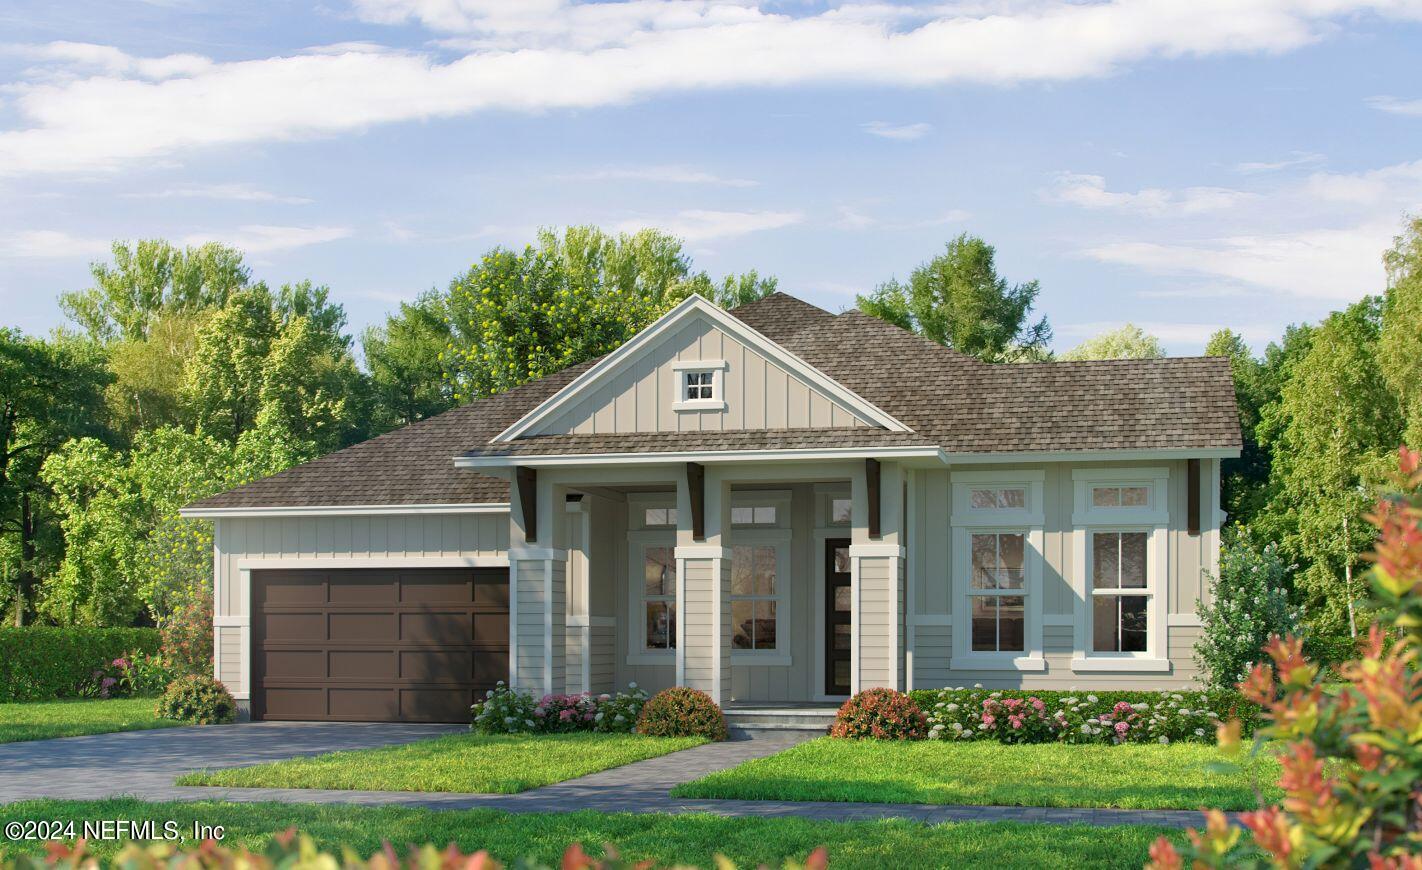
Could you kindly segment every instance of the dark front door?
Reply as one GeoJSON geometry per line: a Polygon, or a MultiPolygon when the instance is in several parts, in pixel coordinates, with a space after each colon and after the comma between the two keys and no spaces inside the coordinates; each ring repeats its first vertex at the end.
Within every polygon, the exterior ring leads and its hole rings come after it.
{"type": "Polygon", "coordinates": [[[849,553],[850,541],[846,539],[828,539],[826,543],[825,568],[826,572],[825,583],[825,694],[830,695],[848,695],[850,691],[851,633],[851,571],[849,553]]]}
{"type": "Polygon", "coordinates": [[[467,722],[471,702],[508,675],[509,586],[507,568],[486,569],[268,570],[252,571],[252,714],[256,719],[467,722]]]}

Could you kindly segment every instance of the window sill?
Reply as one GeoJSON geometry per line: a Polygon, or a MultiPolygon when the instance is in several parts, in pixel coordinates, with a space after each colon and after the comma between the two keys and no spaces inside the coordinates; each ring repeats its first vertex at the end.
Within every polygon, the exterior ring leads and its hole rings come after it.
{"type": "Polygon", "coordinates": [[[784,667],[793,665],[792,655],[770,652],[736,651],[731,652],[731,661],[734,666],[773,666],[784,667]]]}
{"type": "Polygon", "coordinates": [[[1041,672],[1046,670],[1046,663],[1044,658],[1037,656],[1026,656],[1014,657],[964,654],[951,657],[949,663],[949,670],[982,671],[994,670],[1028,672],[1041,672]]]}
{"type": "Polygon", "coordinates": [[[627,656],[627,666],[675,666],[675,651],[672,652],[658,652],[632,653],[627,656]]]}
{"type": "Polygon", "coordinates": [[[1082,658],[1072,658],[1071,667],[1074,672],[1159,673],[1171,671],[1171,661],[1163,658],[1094,656],[1082,658]]]}
{"type": "Polygon", "coordinates": [[[726,401],[712,399],[678,400],[672,406],[674,411],[725,411],[727,407],[726,401]]]}

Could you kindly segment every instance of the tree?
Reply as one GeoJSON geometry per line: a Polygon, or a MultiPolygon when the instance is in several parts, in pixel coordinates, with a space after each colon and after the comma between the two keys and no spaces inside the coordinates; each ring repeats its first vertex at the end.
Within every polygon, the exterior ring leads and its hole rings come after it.
{"type": "Polygon", "coordinates": [[[368,327],[361,339],[366,368],[369,374],[375,426],[382,430],[414,422],[450,409],[455,403],[450,383],[445,377],[444,353],[452,338],[444,295],[430,290],[411,303],[401,303],[398,313],[388,316],[384,325],[368,327]]]}
{"type": "Polygon", "coordinates": [[[1256,434],[1262,408],[1273,397],[1267,392],[1265,364],[1254,357],[1241,336],[1228,329],[1221,329],[1214,333],[1206,344],[1206,356],[1221,356],[1229,359],[1238,409],[1243,448],[1239,457],[1224,460],[1221,468],[1224,509],[1236,524],[1246,525],[1262,505],[1270,467],[1270,456],[1260,447],[1256,434]]]}
{"type": "Polygon", "coordinates": [[[15,330],[0,328],[0,536],[10,541],[15,623],[22,624],[34,597],[41,543],[59,544],[46,534],[48,493],[39,472],[47,457],[72,435],[97,431],[103,390],[107,379],[101,352],[93,343],[60,334],[48,341],[21,335],[15,330]]]}
{"type": "Polygon", "coordinates": [[[721,283],[711,288],[709,293],[699,288],[694,290],[723,308],[729,310],[755,301],[776,292],[779,280],[774,277],[761,278],[755,269],[742,274],[726,276],[721,283]]]}
{"type": "Polygon", "coordinates": [[[124,442],[130,442],[140,430],[183,424],[188,420],[181,401],[187,363],[196,354],[198,333],[209,312],[175,311],[158,315],[152,320],[146,337],[131,340],[119,339],[108,345],[109,369],[114,379],[105,392],[105,401],[111,426],[124,442]]]}
{"type": "Polygon", "coordinates": [[[163,313],[188,312],[223,306],[231,294],[247,286],[250,275],[239,250],[215,243],[181,249],[165,241],[156,239],[133,244],[117,241],[112,244],[113,264],[93,263],[90,268],[96,285],[86,290],[61,293],[60,304],[65,313],[97,341],[146,339],[153,319],[163,313]]]}
{"type": "Polygon", "coordinates": [[[576,226],[563,231],[541,230],[537,242],[518,253],[497,247],[452,282],[446,303],[451,336],[445,357],[446,374],[457,400],[489,396],[611,351],[694,292],[737,302],[772,291],[776,282],[751,274],[726,279],[719,288],[703,273],[694,273],[679,240],[655,230],[613,235],[591,226],[576,226]]]}
{"type": "Polygon", "coordinates": [[[1141,359],[1161,358],[1166,355],[1159,339],[1131,323],[1127,323],[1122,326],[1089,339],[1061,355],[1059,359],[1080,361],[1087,360],[1141,359]]]}
{"type": "Polygon", "coordinates": [[[1362,518],[1401,435],[1401,415],[1396,395],[1388,388],[1377,359],[1382,301],[1371,296],[1345,310],[1331,315],[1309,336],[1308,351],[1287,369],[1289,375],[1278,400],[1263,411],[1258,438],[1272,454],[1271,499],[1258,521],[1263,531],[1281,542],[1287,556],[1301,566],[1295,580],[1311,624],[1327,633],[1357,631],[1355,572],[1359,558],[1373,537],[1362,518]]]}
{"type": "Polygon", "coordinates": [[[1414,218],[1385,257],[1388,276],[1388,285],[1384,301],[1378,353],[1383,375],[1401,402],[1405,423],[1404,441],[1416,448],[1422,448],[1422,218],[1414,218]]]}
{"type": "Polygon", "coordinates": [[[914,269],[907,284],[892,280],[877,287],[871,295],[858,297],[857,304],[862,312],[876,316],[942,344],[992,363],[1045,349],[1053,334],[1045,317],[1031,324],[1027,321],[1040,288],[1036,281],[1011,286],[995,271],[995,249],[981,239],[963,234],[948,243],[945,252],[914,269]]]}
{"type": "Polygon", "coordinates": [[[1226,531],[1220,559],[1219,576],[1209,578],[1210,600],[1195,602],[1203,629],[1194,649],[1196,662],[1207,675],[1210,687],[1223,690],[1233,689],[1261,658],[1263,646],[1270,638],[1298,632],[1298,614],[1288,601],[1289,569],[1273,542],[1260,547],[1251,540],[1247,530],[1241,527],[1233,527],[1226,531]]]}

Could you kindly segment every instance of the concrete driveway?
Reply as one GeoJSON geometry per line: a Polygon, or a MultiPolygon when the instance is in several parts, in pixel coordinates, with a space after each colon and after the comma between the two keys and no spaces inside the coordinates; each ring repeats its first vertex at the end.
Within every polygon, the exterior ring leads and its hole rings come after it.
{"type": "Polygon", "coordinates": [[[203,793],[197,789],[174,787],[175,777],[195,769],[243,766],[305,755],[407,743],[467,731],[467,726],[370,723],[323,723],[263,722],[216,726],[171,728],[4,744],[0,744],[0,804],[35,798],[95,799],[126,794],[152,800],[192,799],[203,793]]]}

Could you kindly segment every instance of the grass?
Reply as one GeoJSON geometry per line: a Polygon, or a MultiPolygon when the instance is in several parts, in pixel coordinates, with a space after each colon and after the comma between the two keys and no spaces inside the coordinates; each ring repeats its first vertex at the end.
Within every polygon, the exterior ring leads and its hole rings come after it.
{"type": "Polygon", "coordinates": [[[152,698],[124,698],[101,700],[88,699],[0,704],[0,743],[5,743],[114,732],[178,726],[185,723],[155,718],[154,711],[156,701],[152,698]]]}
{"type": "Polygon", "coordinates": [[[516,793],[703,744],[702,738],[660,738],[626,734],[579,733],[556,735],[480,735],[471,733],[453,735],[404,745],[334,753],[252,766],[186,774],[177,781],[181,785],[459,792],[466,793],[516,793]]]}
{"type": "MultiPolygon", "coordinates": [[[[623,858],[709,867],[718,852],[741,867],[781,866],[786,859],[802,860],[814,847],[827,846],[832,867],[918,868],[990,866],[996,868],[1141,867],[1150,843],[1162,833],[1183,842],[1182,831],[1144,826],[1087,827],[1012,823],[956,823],[932,826],[906,821],[829,822],[792,818],[728,818],[706,815],[644,815],[583,812],[559,814],[511,814],[490,810],[446,811],[407,808],[298,804],[198,802],[166,804],[115,798],[103,801],[36,801],[0,806],[0,824],[14,820],[89,820],[174,821],[185,831],[196,821],[225,827],[223,845],[262,849],[271,833],[294,826],[328,850],[350,845],[360,856],[370,856],[387,840],[398,845],[432,843],[441,847],[453,842],[467,852],[482,848],[506,864],[523,855],[554,867],[568,843],[580,842],[595,856],[604,844],[615,844],[623,858]]],[[[0,851],[42,855],[40,842],[0,843],[0,851]]],[[[118,843],[94,842],[101,856],[115,853],[118,843]]]]}
{"type": "Polygon", "coordinates": [[[677,787],[671,794],[678,797],[1069,807],[1109,807],[1139,809],[1194,808],[1251,809],[1257,805],[1250,772],[1255,771],[1266,799],[1278,799],[1276,760],[1261,756],[1234,773],[1212,773],[1206,769],[1210,762],[1223,760],[1215,746],[1179,743],[1167,746],[1135,744],[1117,746],[1051,744],[1008,746],[993,742],[907,742],[855,741],[820,738],[766,758],[751,761],[677,787]]]}

